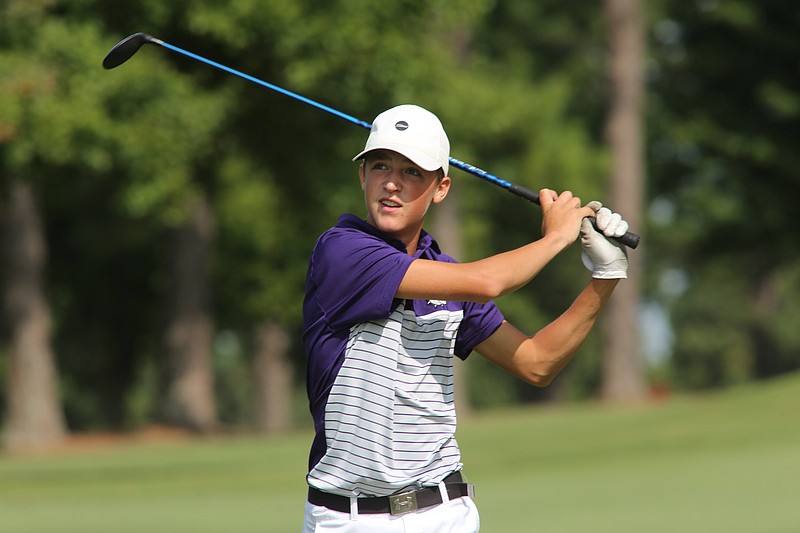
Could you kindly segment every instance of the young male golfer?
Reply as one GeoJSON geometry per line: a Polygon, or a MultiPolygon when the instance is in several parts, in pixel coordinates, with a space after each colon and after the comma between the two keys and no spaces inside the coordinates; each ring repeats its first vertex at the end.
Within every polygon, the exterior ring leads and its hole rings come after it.
{"type": "Polygon", "coordinates": [[[629,224],[594,201],[586,206],[569,192],[539,191],[543,215],[542,238],[517,249],[471,263],[457,264],[422,227],[429,207],[445,200],[452,181],[448,175],[449,141],[437,116],[417,106],[401,105],[377,115],[364,150],[353,159],[362,161],[358,171],[366,205],[366,220],[346,214],[318,239],[309,261],[304,308],[304,340],[308,366],[307,389],[316,431],[310,454],[304,532],[478,532],[479,514],[471,497],[473,488],[462,479],[459,449],[454,437],[456,426],[453,381],[453,356],[465,359],[472,350],[532,385],[546,386],[569,362],[587,336],[619,280],[626,277],[627,261],[624,249],[593,229],[585,217],[595,217],[598,228],[607,236],[623,235],[629,224]],[[592,280],[563,314],[530,338],[506,321],[491,300],[524,286],[552,259],[580,237],[584,262],[592,271],[592,280]]]}

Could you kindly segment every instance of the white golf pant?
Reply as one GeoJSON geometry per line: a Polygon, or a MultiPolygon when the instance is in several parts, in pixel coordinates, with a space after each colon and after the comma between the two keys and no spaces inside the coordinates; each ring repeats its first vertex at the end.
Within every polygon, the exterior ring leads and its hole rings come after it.
{"type": "Polygon", "coordinates": [[[470,533],[477,533],[480,528],[479,514],[476,505],[470,497],[462,497],[431,507],[401,515],[344,513],[306,502],[303,533],[470,533]]]}

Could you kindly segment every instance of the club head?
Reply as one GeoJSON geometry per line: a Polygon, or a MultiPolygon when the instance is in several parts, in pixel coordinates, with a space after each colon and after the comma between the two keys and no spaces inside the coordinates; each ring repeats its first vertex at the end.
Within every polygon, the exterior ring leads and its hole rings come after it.
{"type": "Polygon", "coordinates": [[[103,60],[102,64],[105,69],[112,69],[120,65],[129,59],[145,44],[158,42],[151,36],[144,33],[135,33],[122,40],[110,50],[103,60]]]}

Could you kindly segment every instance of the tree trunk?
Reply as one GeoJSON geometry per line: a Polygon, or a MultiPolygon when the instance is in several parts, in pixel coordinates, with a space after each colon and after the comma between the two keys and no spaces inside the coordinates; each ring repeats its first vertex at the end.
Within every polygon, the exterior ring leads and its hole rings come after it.
{"type": "MultiPolygon", "coordinates": [[[[642,231],[643,187],[642,112],[644,93],[643,68],[644,44],[643,16],[639,0],[606,0],[605,9],[610,35],[610,57],[609,68],[611,92],[610,110],[606,132],[612,155],[612,170],[609,201],[614,210],[622,213],[634,229],[642,231]]],[[[608,307],[603,328],[605,352],[602,381],[602,397],[611,401],[636,401],[644,396],[646,387],[640,355],[640,340],[638,332],[638,310],[640,297],[641,263],[642,249],[629,253],[629,279],[620,283],[608,307]]]]}
{"type": "MultiPolygon", "coordinates": [[[[463,260],[463,237],[460,219],[460,193],[457,186],[451,188],[446,199],[435,207],[435,215],[432,233],[437,240],[443,252],[459,261],[463,260]]],[[[454,381],[456,410],[460,418],[466,418],[471,412],[468,394],[467,370],[463,362],[457,359],[454,363],[454,381]]]]}
{"type": "Polygon", "coordinates": [[[170,290],[168,296],[168,323],[166,332],[167,370],[166,395],[163,406],[164,420],[169,424],[201,432],[213,431],[217,424],[211,349],[213,329],[209,306],[209,283],[210,261],[215,225],[214,215],[206,199],[202,198],[196,202],[186,223],[174,232],[170,290]]]}
{"type": "Polygon", "coordinates": [[[255,330],[254,365],[256,399],[255,408],[255,426],[258,431],[266,433],[275,433],[287,430],[291,426],[292,388],[293,375],[292,366],[288,359],[288,352],[290,344],[290,338],[284,327],[274,322],[265,321],[255,330]]]}
{"type": "MultiPolygon", "coordinates": [[[[463,261],[463,235],[461,221],[461,193],[458,186],[458,180],[454,180],[454,184],[451,188],[446,199],[436,206],[433,233],[443,252],[459,261],[463,261]]],[[[457,414],[462,420],[470,415],[472,410],[469,400],[469,383],[467,377],[467,368],[463,361],[456,357],[454,363],[454,401],[457,414]]],[[[450,47],[456,62],[462,65],[467,63],[470,55],[472,39],[472,35],[468,28],[461,28],[452,32],[449,37],[450,47]]],[[[452,165],[448,174],[452,174],[453,170],[452,165]]]]}
{"type": "Polygon", "coordinates": [[[44,293],[44,274],[47,258],[43,226],[31,185],[23,180],[15,180],[10,185],[8,208],[5,214],[2,242],[4,249],[5,294],[4,298],[10,336],[9,357],[6,382],[7,407],[4,446],[11,450],[21,450],[45,448],[59,443],[66,436],[66,425],[59,398],[55,360],[50,341],[50,309],[44,293]]]}

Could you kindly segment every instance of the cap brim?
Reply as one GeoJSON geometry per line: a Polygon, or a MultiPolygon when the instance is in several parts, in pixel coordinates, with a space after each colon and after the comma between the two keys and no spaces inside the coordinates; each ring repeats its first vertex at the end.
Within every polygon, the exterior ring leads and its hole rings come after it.
{"type": "Polygon", "coordinates": [[[396,152],[402,155],[424,170],[429,171],[435,171],[443,168],[442,164],[433,157],[422,151],[403,145],[383,144],[385,145],[371,146],[358,154],[351,160],[356,161],[364,158],[369,152],[377,150],[388,150],[396,152]]]}

